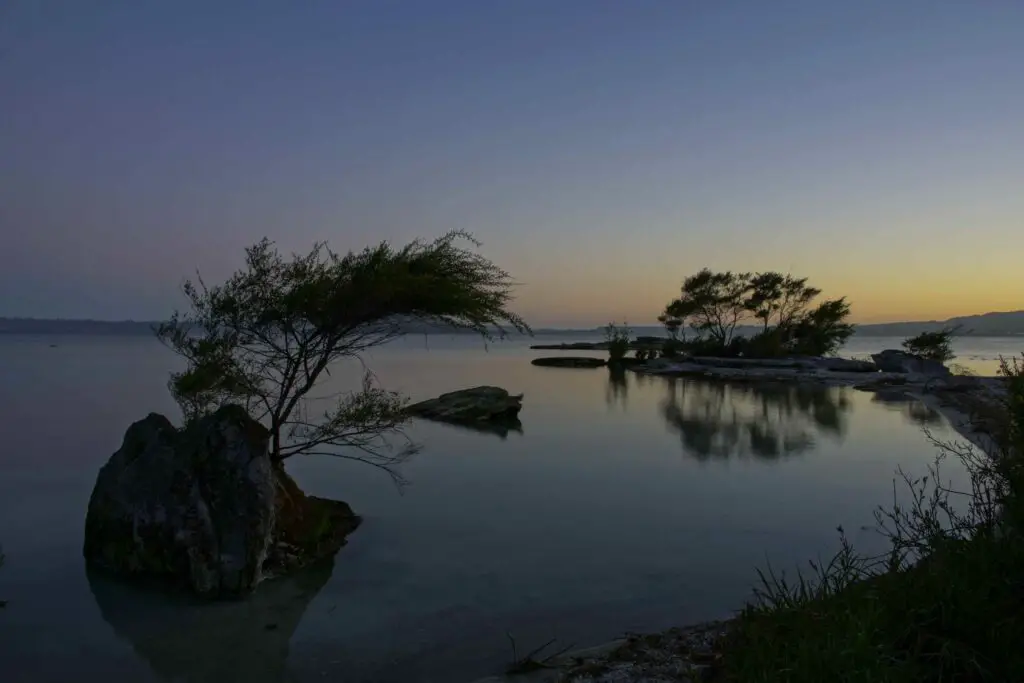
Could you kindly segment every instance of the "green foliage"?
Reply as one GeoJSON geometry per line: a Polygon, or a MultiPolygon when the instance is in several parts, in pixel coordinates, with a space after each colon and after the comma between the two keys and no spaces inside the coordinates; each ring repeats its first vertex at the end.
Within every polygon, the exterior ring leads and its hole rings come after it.
{"type": "Polygon", "coordinates": [[[828,355],[836,352],[853,332],[853,327],[845,322],[851,310],[844,298],[824,301],[812,309],[812,303],[822,291],[807,284],[807,279],[774,272],[750,273],[716,273],[706,268],[684,280],[680,296],[669,303],[659,318],[673,339],[686,322],[697,332],[697,339],[686,342],[682,346],[695,355],[777,357],[789,355],[828,355]],[[762,331],[748,339],[735,334],[736,328],[751,317],[761,322],[762,331]]]}
{"type": "Polygon", "coordinates": [[[605,338],[609,345],[609,357],[611,361],[620,361],[625,358],[629,350],[631,336],[632,332],[625,322],[620,326],[614,323],[610,323],[604,328],[605,338]]]}
{"type": "Polygon", "coordinates": [[[427,321],[475,331],[487,339],[510,331],[529,332],[526,322],[508,310],[513,282],[508,274],[475,252],[459,246],[461,241],[479,246],[467,233],[452,232],[430,243],[416,241],[398,250],[386,243],[340,256],[321,243],[305,255],[282,256],[266,238],[246,251],[245,266],[220,286],[208,287],[201,279],[183,284],[190,309],[175,314],[156,330],[158,338],[187,361],[186,370],[172,374],[169,387],[188,421],[228,403],[238,403],[271,430],[273,458],[282,459],[302,453],[329,453],[386,467],[396,461],[384,436],[397,431],[405,419],[405,399],[375,386],[368,372],[362,390],[343,396],[318,417],[309,415],[314,405],[306,398],[333,363],[341,359],[359,359],[364,351],[403,335],[411,321],[427,321]]]}
{"type": "Polygon", "coordinates": [[[774,328],[766,328],[749,338],[744,339],[741,349],[743,356],[757,358],[775,358],[784,356],[790,352],[790,341],[787,328],[774,328]]]}
{"type": "Polygon", "coordinates": [[[909,337],[902,342],[902,346],[908,353],[943,363],[953,360],[955,356],[952,346],[952,340],[959,330],[959,327],[948,327],[941,330],[932,332],[923,332],[913,337],[909,337]]]}
{"type": "Polygon", "coordinates": [[[745,301],[746,309],[762,322],[764,331],[768,330],[770,323],[774,321],[777,327],[785,329],[792,326],[806,311],[813,300],[821,294],[821,290],[807,285],[807,278],[795,278],[790,275],[772,272],[754,274],[749,280],[749,293],[745,301]]]}
{"type": "Polygon", "coordinates": [[[666,358],[674,358],[680,355],[683,349],[682,343],[678,338],[670,338],[663,343],[661,351],[661,357],[666,358]]]}
{"type": "Polygon", "coordinates": [[[686,278],[682,286],[681,296],[668,304],[664,314],[668,319],[689,320],[691,325],[698,333],[707,335],[722,346],[727,346],[731,341],[736,327],[748,312],[746,296],[750,288],[750,274],[727,271],[718,273],[706,268],[696,274],[686,278]]]}
{"type": "Polygon", "coordinates": [[[1024,568],[1024,544],[1019,543],[1024,523],[1024,362],[1001,360],[1001,369],[1008,389],[1002,416],[1007,425],[985,453],[967,445],[935,441],[941,453],[928,478],[904,478],[910,502],[876,512],[877,530],[890,540],[890,551],[876,558],[857,555],[840,528],[840,550],[828,563],[811,563],[811,573],[791,580],[769,568],[761,574],[762,584],[721,646],[723,666],[716,680],[749,683],[808,683],[821,681],[914,683],[937,681],[1024,681],[1024,651],[1018,646],[1024,635],[1024,593],[1020,590],[1024,568]],[[943,484],[938,466],[944,456],[959,458],[970,475],[970,491],[955,491],[943,484]]]}
{"type": "Polygon", "coordinates": [[[792,327],[791,340],[791,351],[798,355],[822,356],[835,354],[854,332],[854,326],[845,322],[850,313],[850,306],[844,298],[823,301],[815,308],[801,315],[792,327]]]}

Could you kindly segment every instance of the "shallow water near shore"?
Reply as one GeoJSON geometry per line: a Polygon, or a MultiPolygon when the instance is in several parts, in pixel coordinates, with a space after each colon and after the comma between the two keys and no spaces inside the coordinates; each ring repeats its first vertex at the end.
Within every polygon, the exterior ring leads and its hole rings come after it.
{"type": "MultiPolygon", "coordinates": [[[[510,634],[522,653],[555,637],[560,646],[595,644],[621,635],[729,616],[749,595],[759,566],[791,567],[835,550],[838,524],[866,551],[880,549],[880,539],[860,527],[871,524],[874,506],[891,502],[895,469],[923,475],[935,455],[921,428],[952,438],[941,417],[919,403],[891,402],[849,389],[774,385],[746,386],[530,366],[529,339],[489,346],[469,337],[413,337],[376,351],[366,359],[382,384],[421,399],[468,386],[494,384],[525,395],[521,432],[502,437],[417,421],[408,433],[425,447],[402,471],[411,484],[401,493],[378,471],[346,461],[313,458],[289,463],[289,469],[308,493],[346,500],[365,520],[333,562],[264,586],[247,602],[198,605],[86,573],[80,554],[85,509],[97,470],[117,447],[127,425],[152,410],[176,415],[164,383],[177,360],[155,341],[135,338],[2,337],[0,345],[0,539],[9,560],[0,572],[0,647],[5,681],[67,681],[98,678],[138,681],[466,681],[500,671],[511,657],[510,634]]],[[[998,354],[1020,353],[1024,340],[959,340],[958,360],[981,374],[992,374],[998,354]]],[[[844,356],[897,347],[898,340],[855,337],[844,356]]],[[[322,395],[350,386],[363,370],[357,365],[338,368],[322,395]]],[[[942,473],[956,483],[963,473],[948,462],[942,473]]]]}

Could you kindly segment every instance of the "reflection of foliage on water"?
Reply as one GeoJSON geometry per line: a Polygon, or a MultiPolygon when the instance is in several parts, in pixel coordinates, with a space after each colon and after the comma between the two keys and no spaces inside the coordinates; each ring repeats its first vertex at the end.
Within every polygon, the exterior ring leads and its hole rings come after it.
{"type": "Polygon", "coordinates": [[[916,425],[932,427],[940,425],[945,421],[940,413],[919,399],[914,398],[899,390],[889,392],[881,391],[876,393],[872,398],[872,402],[883,405],[887,408],[900,412],[905,419],[916,425]]]}
{"type": "Polygon", "coordinates": [[[620,403],[625,407],[628,397],[628,381],[627,372],[624,367],[620,366],[610,365],[608,368],[608,382],[606,390],[606,403],[610,406],[620,403]]]}
{"type": "Polygon", "coordinates": [[[813,446],[815,433],[820,433],[840,439],[846,434],[846,415],[851,405],[846,389],[782,383],[737,383],[667,378],[668,395],[661,407],[663,416],[670,428],[680,434],[684,451],[699,460],[749,455],[770,460],[805,452],[813,446]]]}

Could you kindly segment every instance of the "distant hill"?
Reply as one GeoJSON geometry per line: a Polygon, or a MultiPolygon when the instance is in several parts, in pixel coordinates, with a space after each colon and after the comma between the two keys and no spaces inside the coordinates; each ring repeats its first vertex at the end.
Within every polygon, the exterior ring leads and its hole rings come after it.
{"type": "Polygon", "coordinates": [[[110,321],[58,319],[10,318],[0,318],[0,334],[48,334],[141,336],[153,334],[153,326],[160,323],[153,321],[110,321]]]}
{"type": "MultiPolygon", "coordinates": [[[[1024,335],[1024,310],[1007,312],[994,312],[978,315],[957,317],[942,321],[918,321],[857,325],[856,332],[858,336],[887,337],[907,337],[925,331],[933,331],[952,326],[961,326],[961,334],[967,336],[1011,336],[1024,335]]],[[[153,334],[152,329],[159,321],[116,321],[20,318],[0,318],[0,334],[34,334],[147,336],[153,334]]],[[[581,329],[538,328],[533,331],[538,336],[590,337],[604,333],[602,327],[581,329]]],[[[473,334],[467,331],[454,329],[441,325],[411,322],[405,325],[405,331],[410,334],[473,334]]],[[[632,326],[633,336],[665,336],[664,328],[657,326],[632,326]]],[[[741,334],[757,333],[759,327],[741,326],[737,331],[741,334]]]]}
{"type": "Polygon", "coordinates": [[[924,321],[857,325],[857,334],[861,336],[892,336],[903,337],[915,335],[927,331],[935,331],[948,327],[961,326],[960,334],[967,336],[1011,336],[1024,335],[1024,310],[1005,312],[992,312],[979,315],[957,317],[942,321],[924,321]]]}
{"type": "MultiPolygon", "coordinates": [[[[111,321],[66,319],[8,318],[0,318],[0,334],[45,335],[98,335],[143,336],[153,335],[153,328],[160,324],[160,321],[111,321]]],[[[406,334],[474,334],[473,332],[442,325],[417,322],[409,322],[403,326],[406,334]]],[[[553,335],[593,335],[595,330],[578,330],[536,329],[534,334],[553,335]]],[[[663,328],[652,328],[655,333],[663,333],[663,328]]]]}

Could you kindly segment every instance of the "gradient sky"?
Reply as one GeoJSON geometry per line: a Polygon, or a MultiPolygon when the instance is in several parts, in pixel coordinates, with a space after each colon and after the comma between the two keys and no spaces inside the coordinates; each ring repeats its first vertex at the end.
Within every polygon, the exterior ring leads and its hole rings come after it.
{"type": "Polygon", "coordinates": [[[534,325],[598,325],[612,319],[651,323],[686,275],[700,268],[793,271],[834,295],[848,295],[857,321],[924,319],[1024,307],[1024,3],[1020,0],[804,0],[460,0],[206,1],[5,0],[0,15],[0,316],[158,319],[179,304],[178,284],[197,269],[214,281],[240,265],[243,247],[266,235],[291,252],[325,239],[340,251],[467,228],[484,242],[483,251],[523,282],[516,308],[534,325]]]}

